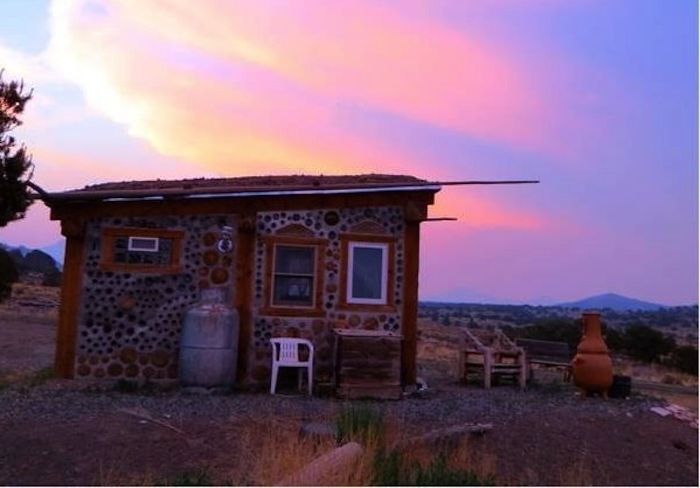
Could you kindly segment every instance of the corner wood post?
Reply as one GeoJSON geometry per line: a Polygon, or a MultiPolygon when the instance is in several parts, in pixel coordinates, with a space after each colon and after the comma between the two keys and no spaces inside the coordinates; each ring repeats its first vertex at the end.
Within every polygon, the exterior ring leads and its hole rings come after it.
{"type": "Polygon", "coordinates": [[[248,374],[248,358],[252,333],[251,305],[253,281],[253,269],[255,238],[255,217],[248,215],[242,215],[238,230],[238,246],[236,262],[236,275],[235,306],[239,313],[239,333],[236,382],[241,383],[245,382],[248,374]]]}
{"type": "Polygon", "coordinates": [[[404,276],[403,309],[402,333],[403,337],[402,352],[402,382],[404,386],[416,384],[417,325],[418,297],[419,255],[420,220],[407,218],[406,225],[404,247],[404,259],[405,265],[404,276]]]}
{"type": "Polygon", "coordinates": [[[62,221],[62,234],[67,238],[63,272],[55,357],[55,371],[57,376],[63,378],[74,378],[74,370],[79,309],[82,284],[84,249],[84,223],[79,221],[62,221]]]}

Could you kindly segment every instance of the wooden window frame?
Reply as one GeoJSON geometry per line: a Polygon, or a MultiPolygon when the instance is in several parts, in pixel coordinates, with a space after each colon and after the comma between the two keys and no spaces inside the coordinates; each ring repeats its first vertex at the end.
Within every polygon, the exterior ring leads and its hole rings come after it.
{"type": "Polygon", "coordinates": [[[342,310],[392,313],[396,312],[395,297],[395,251],[396,238],[388,235],[374,235],[351,233],[346,233],[339,236],[341,244],[340,280],[338,308],[342,310]],[[386,244],[387,248],[386,260],[387,264],[386,281],[386,303],[360,303],[348,299],[350,291],[348,282],[351,271],[350,266],[350,243],[363,244],[386,244]]]}
{"type": "Polygon", "coordinates": [[[116,228],[103,228],[101,235],[101,247],[99,268],[103,271],[144,273],[155,274],[177,274],[182,272],[183,266],[181,261],[182,251],[182,243],[184,236],[184,231],[178,230],[155,229],[150,228],[118,227],[116,228]],[[140,237],[173,239],[170,264],[159,265],[132,263],[114,263],[114,240],[119,237],[140,237]]]}
{"type": "Polygon", "coordinates": [[[327,243],[324,239],[296,236],[283,236],[275,235],[262,238],[265,246],[264,304],[260,310],[261,315],[276,316],[319,317],[325,316],[323,299],[324,279],[324,260],[327,243]],[[273,304],[274,284],[275,246],[306,247],[313,248],[315,253],[313,279],[312,306],[290,305],[277,305],[273,304]]]}

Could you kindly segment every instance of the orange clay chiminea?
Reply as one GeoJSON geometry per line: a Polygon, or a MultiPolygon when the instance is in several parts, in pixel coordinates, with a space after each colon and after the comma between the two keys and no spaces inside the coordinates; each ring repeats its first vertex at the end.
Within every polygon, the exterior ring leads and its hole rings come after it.
{"type": "Polygon", "coordinates": [[[572,362],[574,384],[580,388],[587,394],[595,392],[606,395],[613,382],[612,363],[607,347],[602,337],[601,332],[600,314],[596,312],[585,312],[582,314],[583,320],[583,336],[577,348],[577,353],[572,362]]]}

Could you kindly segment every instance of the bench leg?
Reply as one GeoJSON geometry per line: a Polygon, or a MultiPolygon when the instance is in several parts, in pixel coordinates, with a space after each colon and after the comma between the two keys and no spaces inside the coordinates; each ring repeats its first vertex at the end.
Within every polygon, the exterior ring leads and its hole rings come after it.
{"type": "Polygon", "coordinates": [[[526,386],[528,370],[528,365],[523,356],[519,358],[520,365],[519,378],[520,388],[524,390],[526,386]]]}
{"type": "Polygon", "coordinates": [[[492,363],[491,354],[488,352],[484,354],[484,389],[491,389],[491,382],[492,378],[491,377],[492,368],[491,363],[492,363]]]}

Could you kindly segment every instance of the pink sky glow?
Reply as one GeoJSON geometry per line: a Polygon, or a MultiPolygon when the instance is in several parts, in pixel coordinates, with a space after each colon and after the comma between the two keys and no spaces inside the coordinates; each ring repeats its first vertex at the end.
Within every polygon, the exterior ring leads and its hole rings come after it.
{"type": "MultiPolygon", "coordinates": [[[[36,91],[17,136],[31,149],[36,164],[35,181],[52,191],[112,180],[301,173],[339,174],[373,172],[411,174],[428,179],[542,179],[542,184],[524,187],[444,188],[431,215],[459,217],[458,223],[431,223],[423,225],[420,294],[422,299],[523,301],[562,301],[610,291],[672,305],[698,302],[697,146],[697,7],[694,2],[574,0],[485,1],[283,0],[198,1],[36,0],[10,2],[6,29],[0,19],[0,64],[7,78],[21,78],[36,91]],[[23,22],[40,31],[32,41],[21,34],[23,22]]],[[[0,230],[0,242],[41,247],[59,239],[58,229],[40,204],[23,220],[0,230]]]]}

